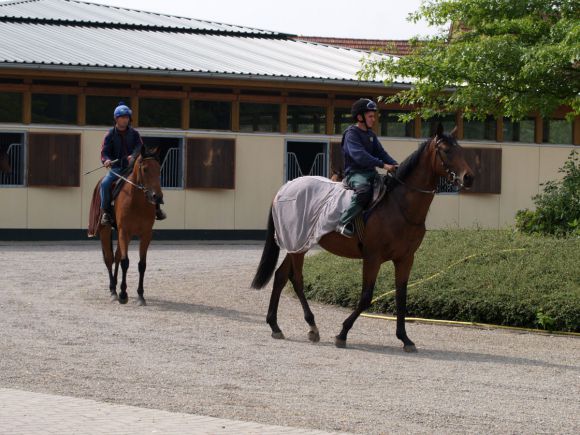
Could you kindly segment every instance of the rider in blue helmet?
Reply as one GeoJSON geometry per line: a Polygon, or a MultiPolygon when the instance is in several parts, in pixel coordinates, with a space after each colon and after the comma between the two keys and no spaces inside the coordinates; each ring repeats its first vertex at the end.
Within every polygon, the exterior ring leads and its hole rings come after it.
{"type": "Polygon", "coordinates": [[[377,104],[369,99],[361,98],[352,105],[351,112],[355,124],[348,127],[343,134],[342,144],[345,166],[345,182],[354,192],[351,203],[342,214],[336,231],[347,237],[352,237],[354,233],[352,221],[368,204],[372,198],[372,183],[377,173],[375,168],[382,168],[392,172],[397,168],[398,164],[383,148],[372,128],[376,120],[377,104]]]}
{"type": "MultiPolygon", "coordinates": [[[[102,215],[101,224],[106,225],[111,225],[113,221],[112,217],[111,196],[111,187],[113,183],[117,178],[114,174],[120,174],[133,164],[140,152],[143,145],[142,139],[139,133],[130,124],[132,113],[131,109],[121,101],[114,111],[114,116],[115,124],[104,137],[101,149],[101,162],[105,167],[110,169],[101,182],[101,203],[102,215]]],[[[161,220],[165,219],[166,215],[158,204],[156,211],[156,219],[161,220]]]]}

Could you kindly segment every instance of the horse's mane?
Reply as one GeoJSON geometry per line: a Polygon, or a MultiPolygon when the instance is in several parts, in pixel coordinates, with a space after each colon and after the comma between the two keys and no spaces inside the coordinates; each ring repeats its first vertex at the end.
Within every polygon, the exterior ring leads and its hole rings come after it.
{"type": "Polygon", "coordinates": [[[396,173],[397,178],[401,180],[405,180],[416,167],[418,165],[421,156],[423,152],[427,147],[431,140],[432,139],[428,139],[420,144],[417,150],[416,150],[411,154],[400,164],[398,169],[396,173]]]}
{"type": "MultiPolygon", "coordinates": [[[[431,138],[426,140],[419,145],[418,149],[411,154],[400,164],[396,174],[397,178],[404,181],[417,166],[420,160],[422,154],[429,144],[434,138],[431,138]]],[[[455,138],[449,134],[443,133],[442,136],[443,142],[444,142],[452,146],[458,145],[455,138]]]]}

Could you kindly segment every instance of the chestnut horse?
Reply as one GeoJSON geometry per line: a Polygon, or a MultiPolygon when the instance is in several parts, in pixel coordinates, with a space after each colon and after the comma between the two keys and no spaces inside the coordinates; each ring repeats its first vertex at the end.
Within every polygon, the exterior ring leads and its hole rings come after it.
{"type": "MultiPolygon", "coordinates": [[[[361,313],[370,307],[377,275],[381,265],[386,261],[393,261],[395,268],[396,302],[397,312],[396,335],[403,343],[405,352],[417,351],[414,343],[408,338],[405,327],[407,284],[414,259],[414,255],[421,243],[425,233],[425,221],[440,177],[445,177],[460,188],[469,188],[473,182],[473,173],[464,158],[463,150],[456,141],[456,128],[449,134],[445,134],[440,124],[434,138],[426,141],[401,164],[394,178],[395,186],[377,205],[368,218],[362,242],[354,238],[347,238],[335,232],[324,235],[318,242],[321,247],[338,256],[363,260],[362,294],[355,310],[343,323],[342,329],[335,339],[336,347],[345,347],[348,333],[361,313]]],[[[303,274],[303,263],[306,252],[287,254],[275,273],[273,288],[266,320],[272,330],[272,337],[279,339],[285,338],[277,322],[277,312],[281,292],[289,278],[302,305],[305,319],[310,328],[308,338],[315,343],[320,339],[319,332],[304,293],[303,274]]],[[[266,240],[260,263],[252,283],[253,288],[263,288],[274,274],[280,249],[274,239],[275,230],[272,215],[270,210],[266,240]]]]}
{"type": "MultiPolygon", "coordinates": [[[[127,303],[128,299],[126,277],[129,264],[128,249],[131,238],[137,236],[140,241],[139,253],[140,259],[138,266],[139,273],[138,296],[138,305],[146,305],[143,283],[146,265],[147,250],[152,239],[153,227],[155,219],[156,204],[160,202],[163,196],[160,185],[160,163],[157,148],[149,150],[142,146],[141,153],[135,161],[131,174],[115,199],[114,213],[116,226],[118,233],[118,241],[115,255],[113,255],[112,229],[110,225],[99,225],[97,230],[101,241],[103,255],[105,264],[109,273],[111,300],[117,300],[122,304],[127,303]],[[121,292],[118,296],[116,289],[119,263],[122,270],[121,292]],[[115,265],[114,274],[112,269],[113,261],[115,265]]],[[[93,195],[99,195],[100,182],[93,195]]],[[[94,200],[94,205],[100,202],[94,200]]]]}

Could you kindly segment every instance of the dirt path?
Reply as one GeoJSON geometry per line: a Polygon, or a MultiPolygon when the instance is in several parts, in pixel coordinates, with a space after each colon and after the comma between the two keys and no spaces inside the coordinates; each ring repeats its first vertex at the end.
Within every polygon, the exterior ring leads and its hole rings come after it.
{"type": "Polygon", "coordinates": [[[317,304],[312,305],[321,333],[321,343],[310,344],[298,301],[284,294],[282,298],[279,319],[287,340],[272,340],[265,319],[270,290],[255,291],[248,288],[262,249],[259,244],[152,244],[144,289],[148,307],[134,306],[138,259],[132,245],[128,306],[109,303],[105,269],[97,243],[25,244],[0,243],[0,387],[74,396],[108,402],[294,427],[372,433],[580,433],[580,340],[576,338],[463,328],[409,324],[408,331],[420,352],[406,355],[394,335],[394,323],[371,319],[359,319],[349,336],[349,349],[335,349],[333,339],[349,311],[317,304]]]}

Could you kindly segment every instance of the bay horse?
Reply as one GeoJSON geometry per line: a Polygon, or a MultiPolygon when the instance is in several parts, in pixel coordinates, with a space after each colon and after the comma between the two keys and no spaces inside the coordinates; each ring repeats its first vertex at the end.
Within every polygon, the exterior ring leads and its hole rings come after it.
{"type": "MultiPolygon", "coordinates": [[[[395,269],[396,303],[397,312],[396,337],[403,342],[403,349],[408,352],[416,351],[415,344],[408,338],[405,327],[407,285],[415,254],[421,243],[426,231],[425,222],[440,177],[445,177],[459,188],[470,188],[474,179],[473,172],[465,160],[463,150],[457,142],[455,129],[449,134],[445,134],[440,124],[435,136],[421,144],[418,149],[402,162],[394,178],[395,186],[374,208],[367,221],[362,242],[354,238],[347,238],[336,232],[327,233],[318,242],[322,248],[338,256],[363,260],[362,292],[356,310],[343,322],[341,331],[335,338],[335,346],[346,347],[347,334],[360,314],[370,307],[377,275],[383,262],[393,261],[395,269]]],[[[280,339],[285,338],[276,319],[281,292],[289,279],[303,307],[304,317],[310,328],[308,335],[310,341],[317,342],[320,338],[313,314],[304,295],[303,268],[305,252],[286,255],[276,272],[266,320],[271,328],[273,338],[280,339]]],[[[275,229],[272,214],[270,210],[265,244],[260,262],[251,285],[255,289],[263,288],[274,274],[280,250],[274,238],[275,229]]]]}
{"type": "MultiPolygon", "coordinates": [[[[138,295],[138,305],[142,306],[146,305],[143,283],[146,266],[147,251],[152,238],[156,207],[163,197],[160,185],[160,162],[157,148],[147,149],[143,144],[140,154],[135,161],[131,173],[115,199],[114,214],[118,237],[117,249],[113,256],[112,225],[101,225],[99,220],[97,232],[100,238],[104,260],[109,275],[111,300],[124,304],[128,302],[126,276],[129,265],[128,250],[129,244],[134,235],[140,239],[139,253],[140,259],[138,265],[139,274],[138,295]],[[122,270],[121,292],[117,295],[116,289],[119,264],[122,270]],[[113,261],[116,267],[113,272],[113,261]]],[[[100,202],[100,181],[95,190],[93,196],[93,207],[98,207],[100,202]]],[[[96,218],[100,219],[99,212],[96,218]]]]}

